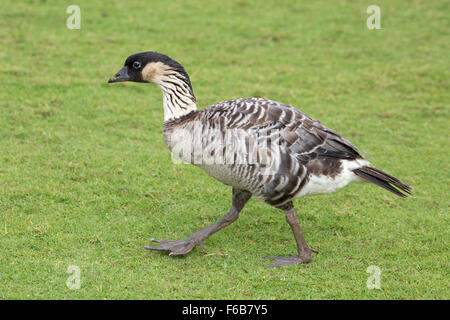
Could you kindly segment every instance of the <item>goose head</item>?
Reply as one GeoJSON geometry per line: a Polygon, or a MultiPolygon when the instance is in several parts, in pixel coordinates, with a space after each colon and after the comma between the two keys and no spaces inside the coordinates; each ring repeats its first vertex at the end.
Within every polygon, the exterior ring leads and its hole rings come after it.
{"type": "Polygon", "coordinates": [[[157,85],[162,89],[164,101],[164,119],[167,120],[177,118],[192,111],[196,110],[196,101],[189,77],[182,65],[166,55],[151,51],[132,54],[125,61],[124,66],[112,77],[107,82],[111,83],[128,81],[135,82],[152,83],[157,85]]]}

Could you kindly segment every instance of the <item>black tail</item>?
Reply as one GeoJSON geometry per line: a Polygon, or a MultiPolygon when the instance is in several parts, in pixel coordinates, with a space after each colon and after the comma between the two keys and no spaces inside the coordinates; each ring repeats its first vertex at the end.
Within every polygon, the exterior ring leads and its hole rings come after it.
{"type": "Polygon", "coordinates": [[[405,197],[412,194],[412,189],[407,185],[398,179],[378,169],[371,167],[362,167],[352,171],[361,178],[367,181],[375,184],[401,197],[405,197]],[[399,191],[403,191],[403,193],[399,191]]]}

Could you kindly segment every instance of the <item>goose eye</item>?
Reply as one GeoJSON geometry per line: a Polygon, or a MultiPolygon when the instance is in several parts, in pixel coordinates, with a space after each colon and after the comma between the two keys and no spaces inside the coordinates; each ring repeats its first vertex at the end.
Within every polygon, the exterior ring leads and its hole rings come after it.
{"type": "Polygon", "coordinates": [[[139,61],[135,61],[134,63],[133,61],[133,68],[138,69],[141,67],[141,63],[139,61]]]}

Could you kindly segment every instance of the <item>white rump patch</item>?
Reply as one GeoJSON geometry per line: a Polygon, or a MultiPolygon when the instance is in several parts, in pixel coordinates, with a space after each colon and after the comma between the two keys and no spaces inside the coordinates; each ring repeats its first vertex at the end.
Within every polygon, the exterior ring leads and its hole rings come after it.
{"type": "Polygon", "coordinates": [[[332,193],[344,187],[351,182],[362,182],[363,180],[353,173],[353,170],[365,166],[369,166],[370,163],[366,160],[341,160],[342,170],[340,174],[339,174],[333,178],[329,176],[323,175],[318,176],[311,174],[309,177],[309,182],[296,194],[296,198],[304,196],[312,195],[325,194],[332,193]]]}

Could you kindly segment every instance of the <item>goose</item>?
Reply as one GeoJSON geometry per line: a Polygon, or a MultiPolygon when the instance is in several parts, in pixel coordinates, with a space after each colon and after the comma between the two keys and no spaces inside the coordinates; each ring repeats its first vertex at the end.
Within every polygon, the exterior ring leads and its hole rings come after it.
{"type": "Polygon", "coordinates": [[[197,111],[197,103],[188,74],[181,64],[164,54],[150,51],[130,55],[125,61],[124,66],[107,82],[112,83],[127,81],[157,84],[162,89],[164,114],[163,130],[165,143],[176,159],[192,164],[202,169],[209,175],[232,188],[231,208],[220,220],[194,233],[185,239],[179,240],[151,239],[152,244],[142,247],[149,250],[168,251],[170,256],[186,255],[198,245],[204,251],[203,241],[211,235],[236,221],[245,204],[253,197],[283,211],[294,236],[298,253],[287,256],[264,256],[272,261],[268,266],[278,267],[312,262],[312,253],[319,253],[307,244],[292,200],[305,196],[333,193],[352,182],[370,182],[387,190],[400,197],[411,195],[411,188],[395,177],[371,166],[368,160],[368,156],[341,135],[295,108],[279,102],[260,98],[242,98],[218,103],[197,111]]]}

